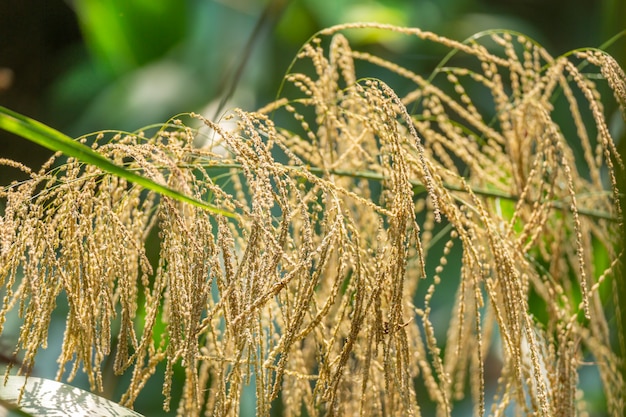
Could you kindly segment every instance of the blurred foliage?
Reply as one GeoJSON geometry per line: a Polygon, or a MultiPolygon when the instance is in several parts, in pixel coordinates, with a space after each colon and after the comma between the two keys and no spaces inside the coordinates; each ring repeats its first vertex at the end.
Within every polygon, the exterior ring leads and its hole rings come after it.
{"type": "MultiPolygon", "coordinates": [[[[316,31],[335,24],[353,21],[371,21],[423,28],[455,39],[464,39],[481,30],[503,28],[520,31],[536,39],[550,50],[558,53],[582,46],[597,46],[619,30],[606,25],[617,2],[613,0],[591,5],[587,2],[573,1],[526,2],[514,1],[503,3],[476,0],[414,1],[399,0],[373,1],[340,0],[331,2],[311,0],[276,0],[260,2],[256,0],[221,1],[217,0],[163,0],[159,1],[83,0],[73,3],[85,42],[73,64],[55,83],[49,97],[48,106],[54,117],[68,133],[78,135],[105,128],[135,129],[148,124],[162,121],[177,113],[192,110],[207,113],[206,107],[219,101],[227,93],[225,89],[230,81],[236,85],[235,98],[229,106],[254,107],[272,100],[289,64],[302,44],[316,31]],[[235,79],[238,65],[245,61],[241,79],[235,79]]],[[[352,41],[359,45],[368,44],[379,53],[398,54],[409,60],[417,71],[427,71],[436,64],[436,51],[431,51],[405,37],[378,31],[362,32],[352,41]]]]}
{"type": "Polygon", "coordinates": [[[119,0],[98,1],[94,0],[82,0],[74,3],[77,16],[80,23],[86,44],[101,67],[118,76],[133,70],[161,57],[163,53],[183,41],[186,32],[185,28],[189,26],[187,6],[186,2],[137,0],[131,2],[119,0]],[[167,25],[158,24],[167,15],[167,25]]]}
{"type": "MultiPolygon", "coordinates": [[[[0,91],[0,104],[45,121],[67,133],[75,136],[106,128],[133,130],[151,123],[161,122],[178,113],[194,110],[213,117],[207,106],[214,110],[232,82],[236,95],[227,107],[240,106],[250,108],[269,102],[276,94],[285,71],[302,44],[319,29],[336,24],[354,21],[375,21],[403,26],[418,27],[461,40],[485,29],[504,28],[522,32],[534,38],[554,53],[561,53],[580,46],[598,46],[626,26],[623,20],[624,0],[606,0],[592,3],[584,0],[514,0],[503,2],[492,0],[368,0],[342,0],[321,2],[316,0],[159,0],[77,0],[67,3],[73,10],[83,41],[77,38],[72,46],[67,39],[55,54],[40,62],[32,55],[33,67],[58,68],[53,79],[38,87],[40,111],[13,105],[17,97],[33,86],[32,82],[23,85],[24,65],[13,68],[19,52],[10,50],[8,44],[20,41],[23,56],[40,50],[28,48],[28,21],[23,29],[11,21],[11,13],[19,13],[17,21],[38,17],[31,23],[40,27],[55,27],[55,16],[66,16],[56,20],[68,30],[67,15],[55,10],[68,7],[57,1],[48,3],[41,13],[14,0],[6,0],[0,19],[0,66],[14,70],[15,87],[7,92],[0,91]],[[239,63],[244,63],[241,79],[236,76],[239,63]]],[[[351,41],[360,48],[366,43],[378,54],[397,54],[417,72],[427,71],[437,64],[436,52],[406,38],[384,32],[364,31],[351,41]]],[[[52,43],[56,36],[50,30],[30,40],[39,43],[52,43]]],[[[620,41],[609,52],[623,59],[626,51],[626,41],[620,41]]]]}

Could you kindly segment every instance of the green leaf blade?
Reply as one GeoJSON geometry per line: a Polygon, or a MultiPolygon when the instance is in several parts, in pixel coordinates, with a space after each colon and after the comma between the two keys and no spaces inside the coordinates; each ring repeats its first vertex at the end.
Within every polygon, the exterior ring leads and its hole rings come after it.
{"type": "Polygon", "coordinates": [[[56,152],[60,152],[67,156],[73,157],[87,164],[94,165],[104,171],[125,179],[143,187],[179,201],[188,203],[218,215],[234,218],[235,214],[231,212],[217,207],[206,202],[188,196],[127,169],[116,164],[87,146],[44,124],[6,108],[0,105],[0,128],[38,144],[56,152]]]}

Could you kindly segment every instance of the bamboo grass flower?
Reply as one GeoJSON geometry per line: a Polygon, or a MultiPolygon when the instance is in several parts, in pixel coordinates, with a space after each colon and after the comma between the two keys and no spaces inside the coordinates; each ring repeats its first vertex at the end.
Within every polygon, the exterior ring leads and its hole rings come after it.
{"type": "Polygon", "coordinates": [[[589,400],[578,384],[582,367],[593,361],[600,377],[608,414],[618,416],[623,406],[622,360],[613,348],[618,300],[611,298],[619,265],[620,208],[617,182],[625,167],[616,151],[597,83],[607,83],[623,111],[625,74],[611,57],[598,50],[583,50],[555,58],[531,39],[506,31],[489,31],[461,43],[416,29],[370,24],[350,24],[323,30],[300,50],[294,69],[284,78],[292,93],[254,112],[232,110],[230,130],[198,115],[168,123],[156,132],[97,134],[82,139],[97,152],[118,165],[198,201],[206,201],[231,217],[160,194],[73,158],[61,163],[55,156],[36,173],[15,162],[1,161],[27,173],[30,179],[1,188],[4,211],[0,219],[0,283],[4,289],[0,331],[10,310],[18,310],[23,321],[17,347],[23,358],[20,372],[31,372],[38,349],[46,346],[52,311],[63,298],[69,305],[58,376],[70,380],[80,371],[88,376],[92,390],[103,390],[105,360],[113,355],[115,374],[132,374],[121,404],[131,406],[160,364],[165,364],[164,409],[170,409],[175,365],[184,366],[183,396],[177,406],[178,416],[238,415],[243,387],[255,379],[257,415],[268,416],[278,397],[286,416],[368,415],[449,416],[462,399],[469,397],[476,415],[582,415],[589,400]],[[376,56],[352,49],[343,33],[361,28],[389,30],[448,47],[452,52],[428,78],[376,56]],[[372,65],[406,80],[411,87],[398,87],[360,71],[372,65]],[[151,259],[145,243],[153,230],[159,233],[159,259],[151,259]],[[455,294],[445,301],[451,317],[444,324],[437,318],[442,294],[455,294]],[[214,133],[203,148],[194,147],[198,134],[214,133]],[[556,108],[566,108],[567,119],[557,118],[556,108]],[[211,129],[191,128],[199,121],[211,129]]]}

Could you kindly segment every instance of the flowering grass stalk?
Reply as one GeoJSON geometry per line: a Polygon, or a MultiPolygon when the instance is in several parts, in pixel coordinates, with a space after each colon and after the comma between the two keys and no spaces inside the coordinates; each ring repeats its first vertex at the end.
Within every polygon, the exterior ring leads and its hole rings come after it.
{"type": "Polygon", "coordinates": [[[373,24],[351,24],[325,29],[303,46],[276,101],[253,113],[235,109],[226,117],[236,123],[232,130],[195,114],[173,120],[156,132],[100,133],[83,138],[98,160],[72,154],[61,164],[55,156],[36,173],[16,162],[2,161],[29,174],[28,181],[6,185],[0,192],[5,207],[0,222],[0,283],[4,289],[0,330],[9,311],[16,308],[24,320],[16,349],[23,354],[21,372],[33,370],[36,352],[47,343],[51,312],[62,299],[69,306],[58,377],[71,379],[81,370],[87,374],[93,390],[103,390],[103,361],[113,355],[115,373],[133,375],[121,402],[130,407],[160,363],[165,363],[164,409],[170,408],[174,366],[184,367],[184,392],[177,406],[179,415],[238,415],[243,386],[255,382],[257,415],[268,416],[279,398],[285,415],[427,415],[448,416],[467,397],[476,415],[519,415],[568,416],[583,414],[590,401],[578,384],[581,369],[591,362],[600,376],[608,414],[616,416],[624,406],[622,362],[613,321],[620,320],[615,277],[620,268],[618,243],[622,229],[617,179],[624,174],[624,165],[615,149],[600,93],[607,84],[624,114],[626,76],[613,58],[598,49],[579,50],[556,58],[526,36],[505,31],[488,31],[461,43],[421,30],[373,24]],[[426,78],[385,59],[352,49],[343,33],[352,30],[389,30],[445,46],[452,53],[426,78]],[[145,242],[154,229],[159,233],[159,259],[150,259],[145,242]],[[373,66],[402,83],[400,88],[360,71],[373,66]]]}

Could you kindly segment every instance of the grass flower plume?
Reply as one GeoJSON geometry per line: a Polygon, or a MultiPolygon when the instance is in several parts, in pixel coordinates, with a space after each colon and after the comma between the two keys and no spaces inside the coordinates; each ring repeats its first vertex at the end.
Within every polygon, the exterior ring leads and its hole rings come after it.
{"type": "Polygon", "coordinates": [[[255,386],[257,414],[266,417],[279,404],[285,416],[449,416],[458,405],[470,402],[475,415],[583,416],[591,400],[579,387],[580,370],[592,362],[602,383],[607,413],[617,417],[625,405],[615,322],[620,320],[615,288],[622,223],[617,178],[625,173],[602,107],[610,90],[624,114],[626,76],[612,57],[598,50],[578,50],[557,58],[525,36],[503,31],[485,32],[461,43],[419,30],[355,23],[323,30],[302,48],[285,80],[280,98],[254,113],[235,109],[225,117],[233,122],[232,130],[193,113],[157,128],[131,133],[98,133],[81,139],[116,164],[195,199],[205,201],[235,216],[227,217],[151,191],[75,159],[53,158],[35,173],[17,162],[1,161],[25,172],[30,179],[1,188],[3,211],[0,221],[0,283],[3,289],[0,331],[10,310],[18,310],[23,323],[16,345],[23,374],[32,371],[38,350],[46,346],[52,311],[62,303],[68,310],[58,377],[71,380],[78,371],[88,375],[92,390],[104,389],[103,367],[110,362],[115,373],[132,375],[121,403],[131,406],[159,365],[165,364],[164,408],[170,408],[174,368],[184,368],[183,396],[173,404],[181,416],[238,416],[243,387],[255,386]],[[427,78],[378,56],[352,49],[343,33],[353,30],[391,30],[448,48],[450,53],[427,78]],[[150,253],[149,242],[158,233],[158,254],[150,253]]]}

